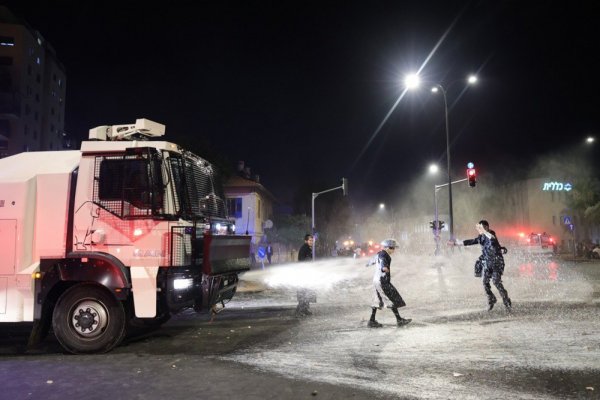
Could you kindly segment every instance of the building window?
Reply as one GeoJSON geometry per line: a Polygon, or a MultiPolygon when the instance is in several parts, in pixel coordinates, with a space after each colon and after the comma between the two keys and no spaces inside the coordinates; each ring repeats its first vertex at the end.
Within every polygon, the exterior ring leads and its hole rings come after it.
{"type": "Polygon", "coordinates": [[[37,121],[38,121],[39,117],[39,115],[38,111],[35,111],[34,116],[34,120],[37,121]]]}
{"type": "Polygon", "coordinates": [[[35,98],[36,102],[40,103],[38,102],[40,102],[40,98],[39,93],[36,93],[35,98]]]}
{"type": "Polygon", "coordinates": [[[30,104],[25,104],[25,115],[29,115],[31,111],[31,109],[29,105],[30,104]]]}
{"type": "Polygon", "coordinates": [[[33,75],[32,74],[32,66],[30,65],[28,65],[27,71],[29,76],[33,75]]]}
{"type": "Polygon", "coordinates": [[[14,38],[12,37],[4,36],[0,36],[0,46],[6,46],[10,47],[14,46],[14,38]]]}
{"type": "Polygon", "coordinates": [[[24,136],[27,136],[28,135],[28,131],[29,131],[28,125],[24,125],[24,136]]]}
{"type": "Polygon", "coordinates": [[[41,83],[41,75],[38,73],[36,77],[36,81],[37,83],[41,83]]]}
{"type": "Polygon", "coordinates": [[[12,57],[4,56],[0,56],[0,66],[9,66],[13,65],[13,59],[12,57]]]}
{"type": "Polygon", "coordinates": [[[555,201],[555,197],[554,194],[556,193],[552,192],[551,193],[551,201],[554,202],[555,201]]]}
{"type": "Polygon", "coordinates": [[[258,199],[257,216],[257,218],[261,219],[261,201],[262,200],[258,199]]]}
{"type": "Polygon", "coordinates": [[[228,198],[227,201],[227,205],[228,215],[237,219],[243,218],[242,217],[242,198],[228,198]]]}
{"type": "Polygon", "coordinates": [[[34,130],[33,133],[33,138],[36,139],[37,139],[38,135],[37,130],[34,130]]]}
{"type": "Polygon", "coordinates": [[[41,63],[41,61],[39,56],[37,57],[36,58],[36,62],[39,66],[41,63]]]}
{"type": "Polygon", "coordinates": [[[553,225],[556,225],[556,216],[553,215],[552,217],[552,221],[553,225]]]}

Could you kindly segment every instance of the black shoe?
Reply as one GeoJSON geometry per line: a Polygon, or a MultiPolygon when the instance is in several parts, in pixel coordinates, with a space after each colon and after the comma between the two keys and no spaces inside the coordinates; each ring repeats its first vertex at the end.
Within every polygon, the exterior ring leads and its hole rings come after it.
{"type": "Polygon", "coordinates": [[[368,325],[366,325],[370,328],[379,328],[384,326],[375,320],[369,320],[368,325]]]}
{"type": "Polygon", "coordinates": [[[494,300],[488,303],[488,311],[491,311],[492,310],[494,306],[497,301],[495,298],[494,300]]]}
{"type": "Polygon", "coordinates": [[[510,299],[506,299],[508,300],[504,301],[504,304],[507,311],[510,312],[512,311],[512,304],[510,299]]]}
{"type": "Polygon", "coordinates": [[[399,318],[401,319],[397,319],[397,327],[401,327],[406,325],[410,323],[412,320],[413,319],[409,319],[399,318]]]}

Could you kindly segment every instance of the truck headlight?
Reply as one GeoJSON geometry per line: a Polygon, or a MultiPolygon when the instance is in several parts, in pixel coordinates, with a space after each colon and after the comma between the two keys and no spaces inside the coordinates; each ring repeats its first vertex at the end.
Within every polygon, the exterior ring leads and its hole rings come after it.
{"type": "Polygon", "coordinates": [[[193,278],[185,278],[183,279],[174,279],[173,284],[174,291],[175,290],[183,290],[188,289],[193,286],[193,278]]]}

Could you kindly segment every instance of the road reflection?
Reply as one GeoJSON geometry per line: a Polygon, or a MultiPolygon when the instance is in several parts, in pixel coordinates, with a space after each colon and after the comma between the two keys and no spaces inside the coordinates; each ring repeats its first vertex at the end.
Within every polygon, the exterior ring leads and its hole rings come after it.
{"type": "Polygon", "coordinates": [[[559,274],[560,266],[558,262],[552,261],[538,261],[536,262],[532,262],[520,263],[518,267],[519,274],[518,272],[519,277],[524,277],[542,280],[546,280],[557,281],[559,278],[559,274]]]}

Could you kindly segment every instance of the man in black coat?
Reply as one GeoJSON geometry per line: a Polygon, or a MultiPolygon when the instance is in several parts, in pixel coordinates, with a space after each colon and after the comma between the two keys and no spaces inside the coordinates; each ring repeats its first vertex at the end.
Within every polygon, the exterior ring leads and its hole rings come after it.
{"type": "Polygon", "coordinates": [[[482,220],[475,226],[479,234],[476,238],[465,240],[461,243],[457,241],[457,244],[466,246],[478,244],[481,245],[482,253],[478,261],[482,266],[482,277],[484,289],[488,300],[488,311],[492,310],[497,300],[491,290],[490,279],[494,283],[500,294],[507,310],[511,310],[512,304],[507,292],[502,283],[502,277],[505,265],[503,255],[506,249],[501,247],[494,231],[490,230],[488,221],[482,220]]]}
{"type": "Polygon", "coordinates": [[[382,326],[375,318],[377,310],[383,308],[384,304],[392,310],[396,318],[398,327],[404,326],[412,321],[411,319],[404,319],[399,315],[398,308],[403,307],[406,305],[400,294],[391,282],[391,274],[390,270],[391,264],[391,255],[399,245],[395,239],[386,239],[381,243],[382,249],[368,265],[376,264],[376,268],[373,280],[374,287],[372,307],[372,313],[367,327],[374,328],[378,328],[382,326]]]}
{"type": "MultiPolygon", "coordinates": [[[[310,302],[316,302],[316,293],[309,289],[304,288],[300,288],[297,292],[298,305],[296,311],[296,316],[302,317],[312,315],[312,313],[309,308],[310,308],[310,302]]],[[[307,233],[304,238],[304,243],[301,247],[298,253],[298,262],[305,262],[312,261],[312,256],[313,236],[307,233]]]]}

